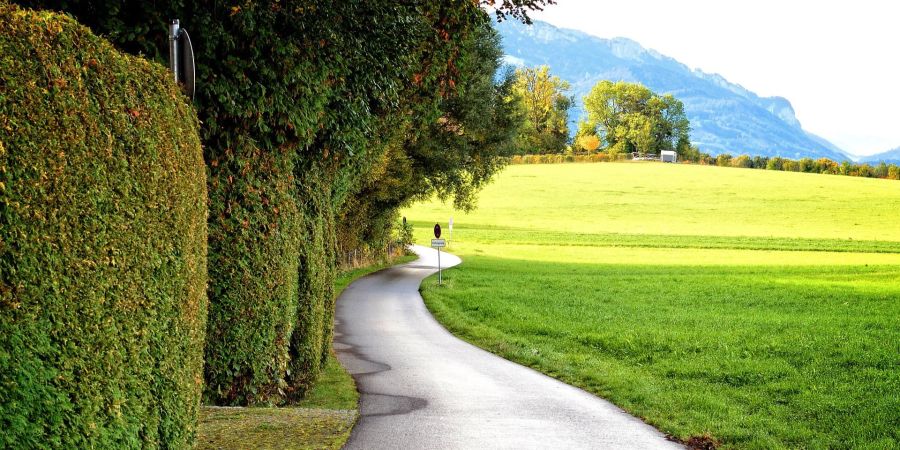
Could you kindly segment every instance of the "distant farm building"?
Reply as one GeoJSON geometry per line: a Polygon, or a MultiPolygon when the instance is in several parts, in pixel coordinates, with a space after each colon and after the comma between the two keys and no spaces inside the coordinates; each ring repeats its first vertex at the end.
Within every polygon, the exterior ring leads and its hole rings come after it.
{"type": "Polygon", "coordinates": [[[671,151],[663,150],[660,155],[660,160],[663,162],[668,162],[675,163],[677,160],[677,154],[675,151],[671,151]]]}
{"type": "Polygon", "coordinates": [[[650,161],[650,160],[654,161],[658,159],[657,155],[652,153],[650,154],[638,152],[632,152],[631,156],[633,161],[634,160],[645,160],[650,161]]]}

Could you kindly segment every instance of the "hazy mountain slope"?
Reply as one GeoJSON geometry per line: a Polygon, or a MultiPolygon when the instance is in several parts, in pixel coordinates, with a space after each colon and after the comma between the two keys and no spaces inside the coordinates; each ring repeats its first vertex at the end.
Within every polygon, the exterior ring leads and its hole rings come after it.
{"type": "Polygon", "coordinates": [[[573,126],[581,115],[581,99],[597,81],[604,79],[640,82],[657,92],[673,94],[683,102],[692,126],[691,140],[704,151],[713,154],[723,153],[799,157],[827,157],[838,161],[850,158],[831,143],[802,129],[789,100],[779,97],[762,97],[717,75],[691,69],[677,61],[625,38],[600,39],[575,30],[561,29],[540,21],[529,27],[513,21],[505,21],[498,24],[508,62],[512,64],[534,66],[545,64],[550,66],[551,72],[570,82],[576,99],[576,106],[571,113],[573,126]]]}
{"type": "Polygon", "coordinates": [[[900,147],[884,152],[869,156],[865,156],[861,158],[860,162],[878,163],[883,161],[887,163],[900,164],[900,147]]]}

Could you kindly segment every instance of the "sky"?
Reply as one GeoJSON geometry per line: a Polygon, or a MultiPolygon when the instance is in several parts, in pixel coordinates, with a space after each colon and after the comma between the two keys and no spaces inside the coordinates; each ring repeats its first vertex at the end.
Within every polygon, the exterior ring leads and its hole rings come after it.
{"type": "Polygon", "coordinates": [[[762,96],[783,96],[791,102],[804,129],[824,137],[848,152],[859,155],[873,154],[900,147],[900,0],[615,0],[558,0],[557,4],[530,15],[559,27],[576,29],[601,38],[626,37],[694,68],[716,73],[762,96]]]}

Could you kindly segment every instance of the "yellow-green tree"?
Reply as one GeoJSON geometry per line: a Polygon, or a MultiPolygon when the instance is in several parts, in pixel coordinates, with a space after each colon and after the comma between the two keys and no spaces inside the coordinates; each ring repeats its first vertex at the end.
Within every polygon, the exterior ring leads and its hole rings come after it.
{"type": "Polygon", "coordinates": [[[566,94],[570,88],[569,83],[551,74],[547,65],[535,68],[524,67],[516,70],[513,92],[520,100],[521,109],[525,120],[517,139],[517,147],[520,153],[558,153],[565,147],[568,136],[568,112],[574,100],[566,94]]]}
{"type": "Polygon", "coordinates": [[[605,80],[598,83],[584,99],[584,106],[587,116],[580,133],[595,134],[600,137],[606,150],[611,153],[631,152],[656,153],[662,150],[675,150],[681,153],[690,150],[689,136],[689,122],[684,112],[683,104],[671,95],[659,95],[639,83],[615,82],[605,80]]]}
{"type": "Polygon", "coordinates": [[[577,137],[575,141],[575,145],[578,150],[583,151],[592,152],[597,150],[600,145],[600,141],[598,137],[594,134],[586,134],[577,137]]]}

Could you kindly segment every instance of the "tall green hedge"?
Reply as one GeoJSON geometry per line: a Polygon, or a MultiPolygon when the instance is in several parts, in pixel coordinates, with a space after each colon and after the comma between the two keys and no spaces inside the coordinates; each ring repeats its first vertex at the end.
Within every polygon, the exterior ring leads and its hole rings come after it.
{"type": "Polygon", "coordinates": [[[288,344],[292,335],[297,312],[299,258],[298,251],[302,238],[304,216],[298,205],[293,177],[295,159],[292,146],[267,153],[249,139],[240,137],[218,158],[212,159],[210,185],[210,291],[211,303],[208,326],[205,370],[207,399],[215,403],[234,404],[271,402],[281,396],[286,386],[284,379],[289,362],[288,344]]]}
{"type": "MultiPolygon", "coordinates": [[[[443,113],[440,103],[454,91],[467,50],[462,46],[475,27],[488,23],[488,16],[478,5],[495,3],[498,15],[522,18],[526,10],[544,4],[545,0],[444,0],[266,0],[256,1],[202,0],[16,0],[28,6],[65,10],[126,51],[162,60],[167,54],[167,21],[177,17],[192,36],[197,66],[197,107],[209,176],[210,315],[206,352],[206,400],[220,404],[276,403],[301,393],[314,380],[330,345],[333,309],[329,280],[334,269],[337,218],[355,217],[362,226],[342,228],[364,236],[341,241],[350,243],[383,239],[390,224],[399,196],[388,192],[386,202],[355,201],[376,181],[372,170],[385,163],[385,152],[393,145],[395,161],[407,159],[403,139],[423,132],[443,113]],[[344,203],[366,205],[365,213],[351,211],[344,203]]],[[[411,156],[413,160],[426,162],[429,174],[441,172],[451,164],[464,164],[462,172],[487,160],[467,152],[448,158],[411,156]]],[[[442,177],[440,185],[447,191],[483,177],[454,171],[458,176],[442,177]]],[[[403,193],[422,192],[421,184],[402,186],[403,193]]]]}
{"type": "Polygon", "coordinates": [[[298,397],[308,389],[320,371],[331,348],[334,310],[334,294],[333,290],[335,250],[334,225],[329,180],[308,175],[298,194],[305,214],[305,225],[300,250],[298,306],[295,327],[289,346],[290,364],[286,379],[290,397],[298,397]]]}
{"type": "Polygon", "coordinates": [[[208,323],[205,376],[207,400],[220,404],[276,403],[301,394],[315,378],[330,347],[333,309],[330,279],[334,269],[334,209],[355,191],[381,150],[368,144],[377,123],[386,116],[409,117],[410,105],[434,101],[452,63],[454,45],[446,28],[470,16],[478,9],[470,0],[454,0],[452,5],[422,0],[411,2],[378,1],[306,0],[247,2],[176,0],[122,2],[118,0],[21,0],[30,6],[65,10],[128,51],[159,57],[166,54],[166,19],[178,17],[191,34],[197,63],[198,91],[196,101],[209,176],[210,319],[208,323]]]}
{"type": "Polygon", "coordinates": [[[68,16],[19,9],[0,0],[0,448],[189,448],[193,444],[202,385],[202,356],[207,310],[207,231],[206,179],[196,115],[163,66],[121,53],[68,16]]]}

